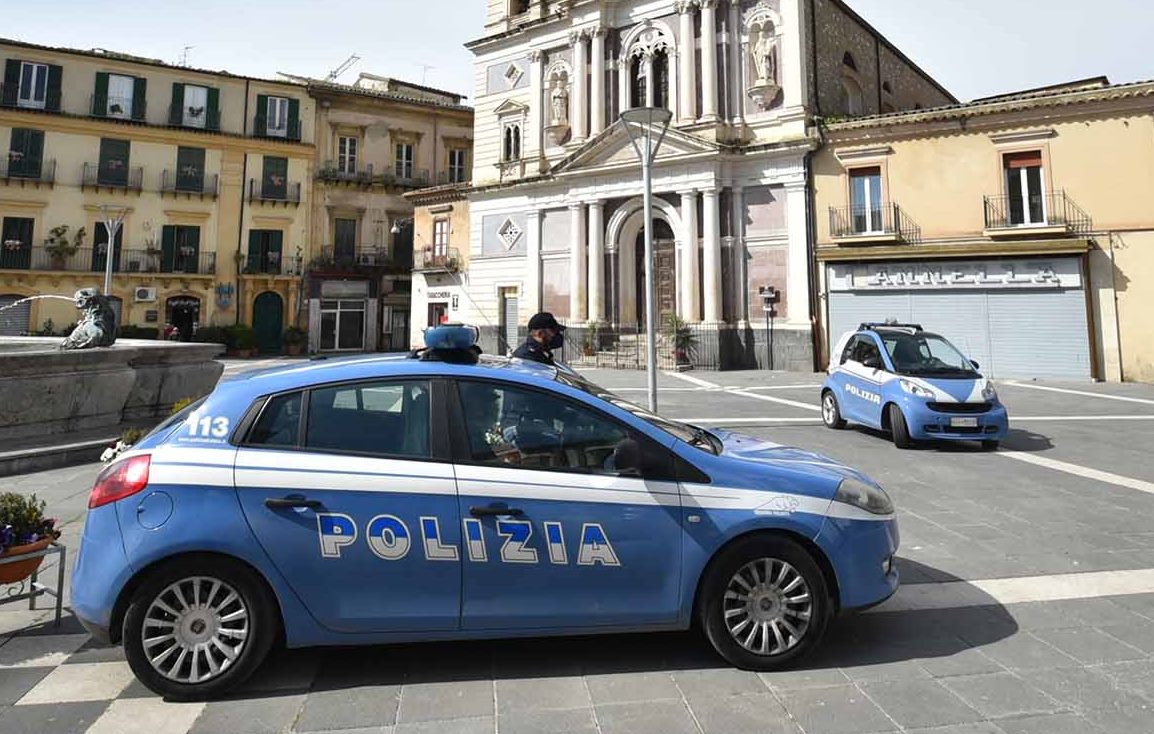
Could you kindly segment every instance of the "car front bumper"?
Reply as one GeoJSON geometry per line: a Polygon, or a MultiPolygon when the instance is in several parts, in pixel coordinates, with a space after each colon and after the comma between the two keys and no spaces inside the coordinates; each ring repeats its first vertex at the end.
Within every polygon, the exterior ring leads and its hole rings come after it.
{"type": "Polygon", "coordinates": [[[920,440],[958,440],[983,441],[990,440],[1001,441],[1007,437],[1009,430],[1008,415],[1004,406],[999,403],[993,404],[989,411],[982,413],[958,413],[933,410],[924,402],[908,401],[906,418],[911,437],[920,440]]]}
{"type": "Polygon", "coordinates": [[[895,593],[899,585],[896,554],[901,540],[897,520],[894,516],[887,519],[871,520],[853,520],[838,518],[827,518],[816,540],[831,562],[838,584],[840,610],[845,611],[871,607],[882,603],[895,593]]]}

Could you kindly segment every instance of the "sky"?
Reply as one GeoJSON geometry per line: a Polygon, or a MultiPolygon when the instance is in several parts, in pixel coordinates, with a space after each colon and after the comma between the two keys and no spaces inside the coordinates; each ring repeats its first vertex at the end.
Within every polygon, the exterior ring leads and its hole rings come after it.
{"type": "MultiPolygon", "coordinates": [[[[355,53],[362,59],[338,80],[351,83],[360,71],[404,79],[471,96],[473,80],[470,54],[462,45],[482,35],[486,0],[152,0],[47,0],[31,5],[19,0],[0,0],[0,10],[19,3],[19,11],[5,13],[0,35],[41,44],[88,48],[100,47],[178,63],[186,45],[189,66],[266,77],[282,72],[322,78],[355,53]]],[[[848,4],[961,100],[1105,74],[1115,83],[1154,78],[1154,55],[1149,52],[1154,33],[1154,4],[1146,0],[1096,0],[1090,3],[1067,0],[847,0],[848,4]]]]}

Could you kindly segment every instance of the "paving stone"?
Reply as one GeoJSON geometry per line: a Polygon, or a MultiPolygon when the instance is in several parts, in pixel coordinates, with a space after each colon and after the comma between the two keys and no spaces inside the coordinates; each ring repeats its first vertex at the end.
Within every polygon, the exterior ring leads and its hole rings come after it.
{"type": "Polygon", "coordinates": [[[680,701],[656,701],[640,703],[608,704],[596,707],[595,712],[600,731],[604,734],[698,734],[698,728],[684,703],[680,701]]]}
{"type": "Polygon", "coordinates": [[[928,671],[935,678],[996,672],[1001,672],[1005,670],[1004,666],[991,658],[978,648],[968,648],[946,655],[918,659],[919,665],[928,671]]]}
{"type": "Polygon", "coordinates": [[[891,731],[897,728],[896,724],[856,686],[845,686],[788,691],[777,694],[789,714],[807,732],[821,732],[825,734],[860,734],[891,731]]]}
{"type": "Polygon", "coordinates": [[[1142,699],[1123,689],[1116,680],[1093,668],[1060,668],[1024,671],[1019,674],[1022,678],[1061,704],[1082,711],[1100,708],[1139,706],[1145,703],[1142,699]]]}
{"type": "Polygon", "coordinates": [[[1048,715],[1006,719],[999,719],[996,725],[1008,734],[1085,734],[1092,729],[1092,725],[1083,718],[1075,714],[1055,714],[1048,715]]]}
{"type": "MultiPolygon", "coordinates": [[[[496,729],[495,719],[491,716],[486,717],[462,718],[450,720],[414,722],[400,724],[389,730],[393,734],[492,734],[496,729]]],[[[333,734],[349,734],[342,731],[333,734]]]]}
{"type": "Polygon", "coordinates": [[[865,684],[862,689],[882,710],[903,727],[926,727],[979,721],[984,717],[936,681],[905,680],[906,681],[865,684]]]}
{"type": "Polygon", "coordinates": [[[1006,716],[1051,713],[1058,709],[1059,705],[1035,688],[1010,673],[995,673],[942,679],[940,682],[969,705],[987,717],[1002,717],[1006,716]]]}
{"type": "Polygon", "coordinates": [[[1070,655],[1085,664],[1097,664],[1139,659],[1146,656],[1143,651],[1119,641],[1098,629],[1091,627],[1076,628],[1040,631],[1036,633],[1040,639],[1070,655]]]}
{"type": "Polygon", "coordinates": [[[14,706],[6,709],[0,716],[0,730],[5,734],[82,734],[96,721],[109,705],[108,701],[14,706]]]}
{"type": "Polygon", "coordinates": [[[397,685],[364,685],[360,686],[335,686],[320,690],[314,689],[306,698],[298,719],[297,728],[301,731],[317,731],[329,729],[346,729],[360,727],[389,726],[395,724],[401,687],[397,685]]]}
{"type": "Polygon", "coordinates": [[[1104,632],[1117,639],[1143,651],[1148,655],[1154,654],[1154,621],[1143,621],[1132,623],[1106,626],[1101,628],[1104,632]]]}
{"type": "Polygon", "coordinates": [[[70,634],[66,635],[20,635],[12,638],[0,648],[0,669],[15,667],[43,667],[61,665],[86,642],[91,638],[86,634],[70,634]]]}
{"type": "Polygon", "coordinates": [[[267,698],[215,701],[205,704],[203,711],[189,730],[189,734],[267,734],[271,732],[287,731],[296,718],[305,699],[305,695],[291,695],[267,698]]]}
{"type": "Polygon", "coordinates": [[[86,734],[155,734],[160,731],[169,734],[183,734],[190,729],[205,707],[205,703],[179,703],[167,702],[160,699],[123,699],[113,701],[106,711],[100,716],[86,734]]]}
{"type": "Polygon", "coordinates": [[[1083,717],[1089,722],[1108,734],[1150,734],[1154,729],[1154,704],[1144,706],[1119,709],[1101,709],[1085,712],[1083,717]]]}
{"type": "Polygon", "coordinates": [[[399,709],[397,715],[397,724],[425,721],[495,717],[494,686],[491,680],[479,681],[455,681],[435,683],[421,683],[405,685],[401,692],[399,709]]]}
{"type": "Polygon", "coordinates": [[[594,711],[592,707],[564,710],[522,709],[499,712],[496,730],[502,734],[541,734],[545,732],[552,734],[598,734],[598,729],[594,717],[594,711]]]}
{"type": "MultiPolygon", "coordinates": [[[[318,732],[310,732],[307,734],[395,734],[395,728],[390,726],[383,727],[371,727],[350,729],[330,730],[318,732]]],[[[490,721],[486,734],[492,734],[494,726],[490,721]]],[[[413,734],[410,730],[409,734],[413,734]]]]}
{"type": "Polygon", "coordinates": [[[791,720],[784,707],[773,693],[749,694],[711,700],[695,701],[689,705],[704,734],[747,734],[754,732],[761,734],[799,734],[800,730],[797,724],[791,720]]]}
{"type": "Polygon", "coordinates": [[[906,730],[906,734],[1004,734],[1004,732],[993,723],[989,722],[974,723],[951,725],[943,727],[937,727],[930,729],[910,729],[906,730]]]}
{"type": "Polygon", "coordinates": [[[785,691],[844,685],[850,683],[848,678],[839,668],[824,668],[808,670],[787,670],[759,673],[762,680],[772,689],[778,691],[785,691]]]}
{"type": "Polygon", "coordinates": [[[1132,692],[1154,702],[1154,660],[1142,660],[1108,664],[1100,666],[1098,670],[1116,682],[1124,689],[1132,692]]]}
{"type": "Polygon", "coordinates": [[[48,666],[43,668],[27,668],[11,669],[0,671],[0,706],[8,706],[13,704],[21,698],[54,669],[48,666]]]}
{"type": "Polygon", "coordinates": [[[682,695],[669,672],[639,672],[596,675],[586,675],[585,680],[594,705],[664,700],[680,700],[682,695]]]}
{"type": "Polygon", "coordinates": [[[114,663],[96,663],[59,666],[41,680],[16,703],[22,705],[90,701],[108,701],[118,697],[134,678],[126,662],[114,663]]]}
{"type": "Polygon", "coordinates": [[[1059,667],[1075,667],[1079,665],[1079,661],[1043,641],[1031,633],[1022,632],[1012,637],[981,647],[981,651],[990,658],[1011,670],[1059,667]]]}
{"type": "Polygon", "coordinates": [[[569,710],[587,708],[591,706],[590,694],[582,678],[578,676],[567,677],[520,679],[497,679],[496,684],[496,696],[498,712],[502,714],[508,711],[535,709],[569,710]]]}
{"type": "Polygon", "coordinates": [[[316,676],[319,661],[313,652],[289,651],[270,656],[244,685],[242,691],[246,694],[281,692],[304,692],[310,688],[316,676]]]}
{"type": "Polygon", "coordinates": [[[745,694],[767,693],[768,689],[765,683],[756,673],[732,668],[716,670],[696,671],[676,671],[672,677],[689,702],[701,699],[710,699],[745,694]]]}
{"type": "Polygon", "coordinates": [[[54,613],[47,610],[14,610],[10,608],[0,613],[0,638],[22,632],[30,627],[41,624],[53,618],[54,613]]]}

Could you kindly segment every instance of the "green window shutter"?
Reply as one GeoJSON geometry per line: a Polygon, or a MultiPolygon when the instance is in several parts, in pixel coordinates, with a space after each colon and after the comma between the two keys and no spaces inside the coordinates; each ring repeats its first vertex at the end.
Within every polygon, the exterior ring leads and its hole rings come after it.
{"type": "Polygon", "coordinates": [[[208,88],[207,97],[206,128],[212,130],[219,130],[220,126],[219,95],[219,89],[215,88],[208,88]]]}
{"type": "Polygon", "coordinates": [[[288,106],[288,117],[287,138],[294,140],[301,140],[301,125],[299,117],[299,101],[296,99],[289,99],[288,106]]]}
{"type": "Polygon", "coordinates": [[[92,108],[92,114],[96,116],[106,116],[108,107],[108,97],[109,73],[97,72],[95,86],[92,108]]]}
{"type": "Polygon", "coordinates": [[[13,128],[11,132],[10,147],[8,158],[9,165],[8,170],[10,176],[23,176],[28,169],[26,158],[27,140],[27,134],[31,131],[21,128],[13,128]]]}
{"type": "Polygon", "coordinates": [[[193,251],[191,256],[186,259],[190,264],[193,271],[198,271],[201,227],[197,226],[184,227],[185,233],[185,245],[192,247],[193,251]]]}
{"type": "Polygon", "coordinates": [[[3,88],[2,103],[7,106],[12,106],[16,105],[18,97],[20,78],[21,61],[17,59],[8,59],[5,65],[3,81],[3,88]]]}
{"type": "Polygon", "coordinates": [[[183,121],[184,93],[185,84],[174,82],[172,86],[172,99],[170,108],[169,125],[180,126],[183,121]]]}
{"type": "Polygon", "coordinates": [[[161,272],[171,272],[174,266],[176,243],[176,227],[171,225],[164,225],[162,232],[162,241],[161,272]]]}
{"type": "Polygon", "coordinates": [[[261,136],[267,135],[268,111],[268,95],[257,95],[257,109],[254,124],[253,134],[261,136]]]}
{"type": "Polygon", "coordinates": [[[269,232],[269,253],[277,253],[279,256],[283,251],[283,231],[279,230],[274,230],[269,232]]]}
{"type": "Polygon", "coordinates": [[[24,156],[24,171],[26,175],[40,176],[42,171],[44,138],[43,130],[24,129],[25,138],[23,150],[24,156]]]}
{"type": "Polygon", "coordinates": [[[263,230],[250,230],[246,268],[246,272],[257,272],[261,263],[261,249],[262,239],[264,232],[263,230]]]}
{"type": "Polygon", "coordinates": [[[143,121],[146,115],[146,105],[147,79],[138,77],[134,79],[133,92],[133,99],[131,115],[134,120],[143,121]]]}
{"type": "Polygon", "coordinates": [[[63,68],[59,65],[49,65],[48,70],[46,100],[46,110],[54,112],[60,112],[62,96],[61,93],[63,68]]]}

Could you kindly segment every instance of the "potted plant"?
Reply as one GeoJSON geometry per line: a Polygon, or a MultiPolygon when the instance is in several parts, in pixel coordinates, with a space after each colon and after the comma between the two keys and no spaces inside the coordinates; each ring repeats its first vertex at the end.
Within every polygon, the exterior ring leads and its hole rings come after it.
{"type": "Polygon", "coordinates": [[[667,320],[667,332],[673,346],[673,353],[676,369],[680,371],[692,369],[692,364],[697,352],[697,341],[688,324],[675,314],[670,314],[667,320]]]}
{"type": "Polygon", "coordinates": [[[288,356],[298,356],[302,353],[307,337],[307,331],[294,325],[287,328],[284,333],[283,340],[285,351],[288,356]]]}
{"type": "Polygon", "coordinates": [[[65,269],[67,259],[75,255],[79,247],[68,238],[67,233],[69,229],[69,225],[60,225],[51,229],[44,241],[45,250],[50,256],[52,269],[61,270],[65,269]]]}
{"type": "Polygon", "coordinates": [[[599,332],[599,328],[597,324],[590,324],[583,340],[582,348],[583,354],[585,357],[595,356],[600,342],[599,332]]]}
{"type": "Polygon", "coordinates": [[[115,459],[122,453],[132,447],[146,435],[146,431],[139,428],[128,428],[123,432],[121,437],[115,444],[105,449],[99,460],[104,463],[109,463],[115,459]]]}
{"type": "Polygon", "coordinates": [[[227,340],[226,344],[228,352],[231,356],[242,358],[249,358],[253,356],[256,345],[255,333],[251,327],[245,324],[237,324],[227,328],[227,340]]]}
{"type": "MultiPolygon", "coordinates": [[[[41,551],[59,537],[60,533],[55,528],[56,520],[44,516],[46,504],[34,495],[27,497],[14,493],[0,494],[0,559],[6,560],[41,551]]],[[[0,584],[19,583],[36,571],[42,563],[43,555],[24,560],[0,565],[0,584]]]]}

